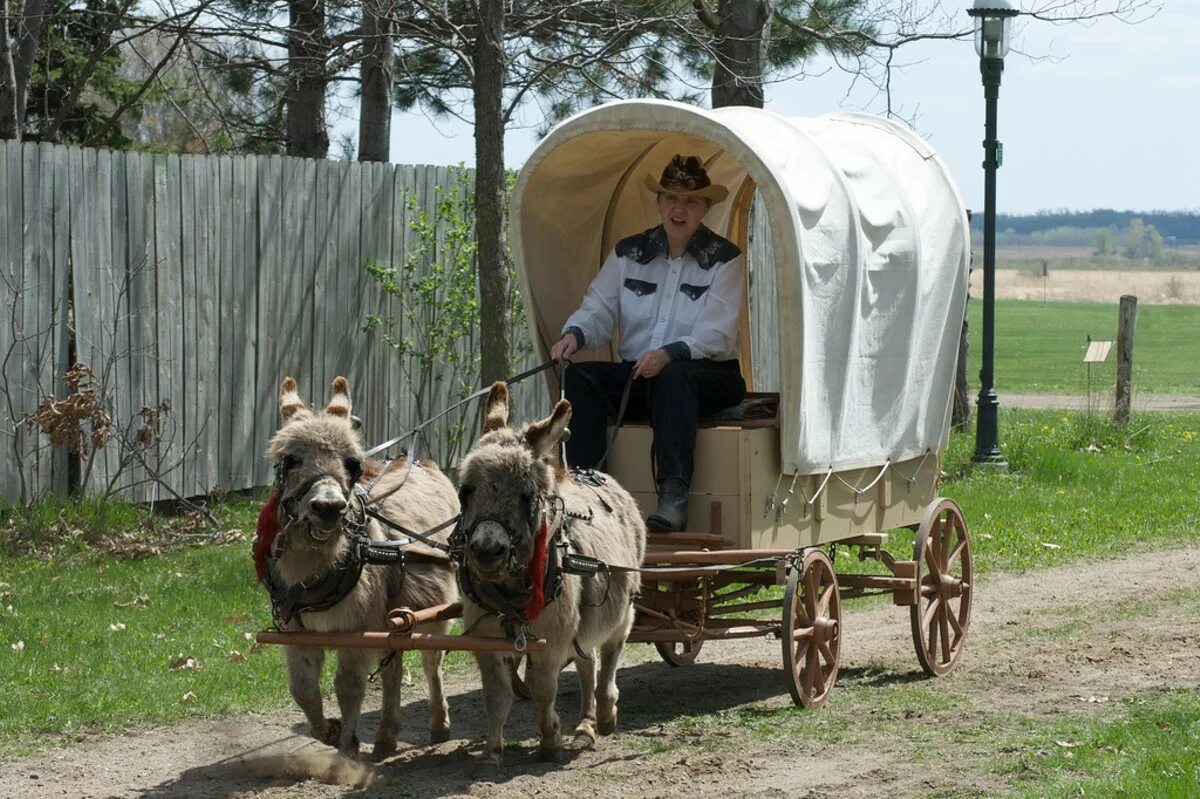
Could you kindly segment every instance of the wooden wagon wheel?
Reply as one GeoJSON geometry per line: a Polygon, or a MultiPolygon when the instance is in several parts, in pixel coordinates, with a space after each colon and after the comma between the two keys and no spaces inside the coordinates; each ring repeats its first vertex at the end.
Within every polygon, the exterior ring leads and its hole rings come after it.
{"type": "Polygon", "coordinates": [[[702,638],[690,641],[676,642],[656,642],[655,647],[663,661],[674,667],[679,667],[693,664],[703,644],[702,638]]]}
{"type": "Polygon", "coordinates": [[[815,709],[824,704],[836,680],[839,665],[841,614],[840,595],[833,566],[827,555],[821,550],[813,549],[805,553],[799,566],[790,570],[783,602],[782,649],[787,684],[794,702],[815,709]]]}
{"type": "Polygon", "coordinates": [[[931,676],[943,676],[953,668],[962,651],[969,627],[973,582],[972,559],[968,529],[962,511],[953,500],[940,498],[931,505],[917,532],[913,556],[917,564],[918,602],[910,608],[913,640],[918,658],[925,672],[931,676]]]}

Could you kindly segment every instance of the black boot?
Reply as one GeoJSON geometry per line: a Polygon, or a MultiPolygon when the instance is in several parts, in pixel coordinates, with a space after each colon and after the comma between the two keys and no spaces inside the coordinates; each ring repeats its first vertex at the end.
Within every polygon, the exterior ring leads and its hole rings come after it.
{"type": "Polygon", "coordinates": [[[646,522],[648,529],[655,532],[679,532],[685,529],[687,520],[688,484],[681,479],[674,478],[658,481],[658,505],[655,513],[649,517],[646,522]]]}

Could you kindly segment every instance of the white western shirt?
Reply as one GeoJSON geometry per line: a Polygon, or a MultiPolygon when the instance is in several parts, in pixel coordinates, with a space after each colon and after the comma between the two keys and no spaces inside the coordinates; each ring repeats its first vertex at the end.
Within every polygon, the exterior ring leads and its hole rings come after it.
{"type": "Polygon", "coordinates": [[[738,325],[744,289],[743,266],[744,260],[738,247],[702,225],[679,259],[670,259],[665,233],[660,226],[620,241],[592,282],[579,309],[568,318],[562,333],[577,332],[581,348],[597,348],[611,341],[614,328],[620,330],[619,356],[626,361],[634,361],[650,349],[665,348],[672,359],[693,359],[730,360],[739,357],[738,325]]]}

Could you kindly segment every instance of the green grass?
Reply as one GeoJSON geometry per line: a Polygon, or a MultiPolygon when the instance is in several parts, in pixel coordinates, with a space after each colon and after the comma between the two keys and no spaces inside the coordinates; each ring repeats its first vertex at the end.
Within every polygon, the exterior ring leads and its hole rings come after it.
{"type": "Polygon", "coordinates": [[[260,708],[288,701],[278,648],[256,648],[245,636],[270,624],[264,594],[256,584],[246,546],[193,548],[158,558],[118,561],[103,557],[80,556],[42,560],[19,558],[0,565],[0,581],[6,584],[0,655],[0,704],[10,710],[0,716],[0,742],[11,747],[124,729],[129,724],[174,721],[187,716],[260,708]],[[181,668],[178,662],[191,658],[195,665],[181,668]]]}
{"type": "Polygon", "coordinates": [[[1010,795],[1014,799],[1052,799],[1072,797],[1121,797],[1125,799],[1193,799],[1200,794],[1200,692],[1186,691],[1163,697],[1127,701],[1125,715],[1115,722],[1063,723],[1051,729],[1040,730],[1025,755],[1024,767],[1032,782],[1020,787],[1010,795]]]}
{"type": "MultiPolygon", "coordinates": [[[[0,518],[6,552],[20,551],[33,554],[0,554],[0,708],[0,753],[15,754],[55,743],[191,717],[291,705],[280,647],[256,645],[253,634],[272,625],[266,593],[256,582],[250,552],[260,498],[238,498],[213,505],[224,535],[193,531],[194,517],[148,517],[144,509],[119,502],[45,502],[24,515],[7,508],[0,518]]],[[[456,652],[447,656],[447,673],[460,673],[473,666],[467,653],[456,652]]],[[[324,675],[328,688],[334,670],[327,668],[324,675]]]]}
{"type": "MultiPolygon", "coordinates": [[[[1028,301],[996,301],[995,384],[1002,399],[1005,393],[1049,393],[1086,394],[1088,383],[1087,367],[1081,362],[1089,334],[1093,340],[1116,340],[1118,315],[1117,304],[1085,303],[1044,303],[1028,301]]],[[[1134,351],[1134,393],[1200,395],[1200,305],[1139,305],[1134,351]]],[[[977,389],[981,354],[982,302],[973,299],[969,304],[970,324],[969,379],[977,389]]],[[[1092,365],[1092,392],[1108,401],[1115,389],[1116,359],[1115,343],[1106,363],[1092,365]]]]}
{"type": "Polygon", "coordinates": [[[943,468],[951,475],[941,491],[961,504],[971,529],[977,567],[985,571],[1049,568],[1080,559],[1122,555],[1146,546],[1195,541],[1200,527],[1200,504],[1196,498],[1196,486],[1200,485],[1200,413],[1137,413],[1127,429],[1111,424],[1106,417],[1076,412],[1001,409],[999,445],[1013,472],[1007,476],[968,467],[974,443],[971,435],[953,435],[943,468]]]}

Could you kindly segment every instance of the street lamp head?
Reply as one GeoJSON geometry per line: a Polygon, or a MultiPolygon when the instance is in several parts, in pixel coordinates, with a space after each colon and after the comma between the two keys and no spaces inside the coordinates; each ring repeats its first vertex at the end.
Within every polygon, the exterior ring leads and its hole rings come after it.
{"type": "Polygon", "coordinates": [[[973,6],[966,11],[974,20],[975,48],[980,58],[995,59],[1002,59],[1008,54],[1011,18],[1021,13],[1009,0],[975,0],[973,6]]]}

